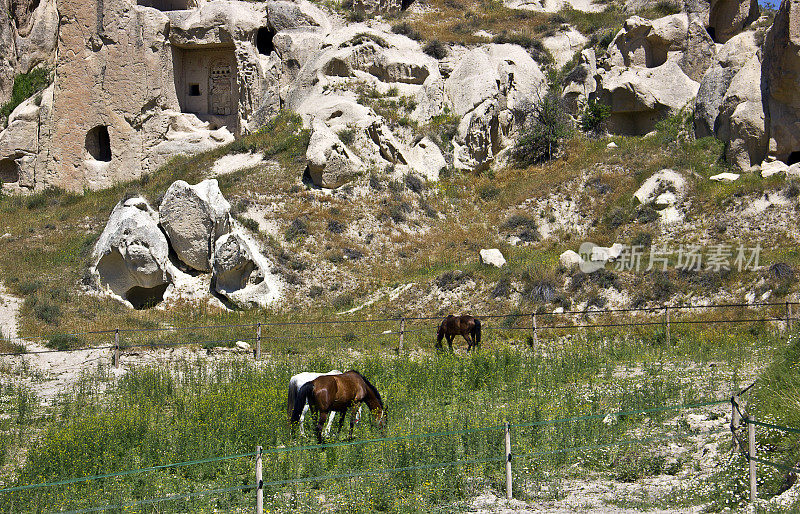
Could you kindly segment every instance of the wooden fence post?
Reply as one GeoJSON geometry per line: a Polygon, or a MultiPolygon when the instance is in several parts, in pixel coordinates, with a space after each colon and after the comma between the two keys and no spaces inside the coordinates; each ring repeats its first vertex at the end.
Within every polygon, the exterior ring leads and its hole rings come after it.
{"type": "Polygon", "coordinates": [[[788,300],[786,303],[786,325],[787,331],[791,331],[792,329],[792,311],[791,304],[788,300]]]}
{"type": "Polygon", "coordinates": [[[405,317],[401,317],[400,321],[399,342],[399,351],[403,351],[404,345],[404,341],[405,323],[406,319],[405,317]]]}
{"type": "Polygon", "coordinates": [[[259,321],[257,324],[256,341],[256,345],[254,355],[255,360],[257,361],[261,360],[262,353],[261,350],[261,324],[259,321]]]}
{"type": "Polygon", "coordinates": [[[532,331],[533,343],[534,351],[538,346],[537,322],[537,316],[535,312],[531,315],[532,319],[532,331]]]}
{"type": "Polygon", "coordinates": [[[113,364],[115,368],[119,368],[120,364],[120,357],[119,334],[119,329],[115,329],[114,344],[113,360],[113,364]]]}
{"type": "Polygon", "coordinates": [[[732,446],[734,453],[740,449],[739,446],[738,439],[735,434],[735,430],[739,428],[740,424],[740,416],[738,407],[739,403],[739,397],[734,395],[731,400],[732,409],[731,424],[731,429],[733,437],[732,446]]]}
{"type": "Polygon", "coordinates": [[[669,346],[671,337],[670,336],[670,310],[669,306],[665,306],[665,319],[666,323],[665,330],[665,335],[666,345],[669,346]]]}
{"type": "Polygon", "coordinates": [[[255,471],[256,477],[256,514],[263,514],[263,477],[262,454],[262,446],[256,446],[256,467],[255,471]]]}
{"type": "Polygon", "coordinates": [[[754,459],[756,456],[755,431],[755,425],[751,422],[752,420],[749,415],[744,419],[748,426],[748,455],[749,467],[750,489],[751,506],[755,508],[757,496],[757,477],[756,462],[754,459]]]}
{"type": "Polygon", "coordinates": [[[511,450],[510,427],[508,422],[506,421],[504,425],[505,429],[505,460],[506,482],[506,496],[507,500],[511,500],[513,497],[513,486],[511,462],[512,458],[511,450]]]}

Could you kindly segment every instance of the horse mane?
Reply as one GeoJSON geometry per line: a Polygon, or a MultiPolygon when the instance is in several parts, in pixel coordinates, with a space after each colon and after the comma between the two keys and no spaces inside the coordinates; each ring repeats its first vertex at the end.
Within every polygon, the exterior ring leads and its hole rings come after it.
{"type": "Polygon", "coordinates": [[[356,370],[351,370],[355,373],[362,379],[376,397],[382,409],[385,408],[381,397],[379,392],[375,386],[365,377],[361,373],[356,370]]]}

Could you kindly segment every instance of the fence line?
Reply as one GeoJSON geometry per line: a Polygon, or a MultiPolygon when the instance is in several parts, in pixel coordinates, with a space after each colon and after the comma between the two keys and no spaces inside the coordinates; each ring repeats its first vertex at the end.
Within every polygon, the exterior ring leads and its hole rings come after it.
{"type": "MultiPolygon", "coordinates": [[[[404,335],[428,332],[432,328],[406,328],[406,321],[438,320],[442,317],[410,317],[355,320],[327,320],[300,322],[258,322],[254,323],[181,327],[170,327],[139,329],[115,329],[80,333],[79,335],[114,334],[114,344],[79,348],[0,353],[0,356],[18,356],[53,353],[113,349],[115,353],[115,367],[119,364],[118,356],[119,350],[127,348],[163,348],[194,345],[215,345],[240,341],[255,341],[259,350],[262,340],[297,342],[308,340],[343,340],[353,337],[357,338],[399,336],[399,346],[403,347],[404,335]],[[143,343],[127,344],[119,342],[120,334],[163,332],[209,329],[227,329],[232,328],[254,328],[258,334],[254,337],[242,337],[166,343],[143,343]],[[365,332],[337,334],[311,334],[292,336],[273,335],[268,332],[262,334],[262,328],[286,326],[312,326],[355,323],[364,324],[384,323],[400,321],[400,330],[390,329],[379,332],[365,332]]],[[[498,319],[530,319],[530,326],[483,326],[486,331],[530,331],[535,340],[541,331],[602,328],[664,326],[668,335],[670,325],[685,325],[721,323],[785,322],[787,330],[792,327],[792,322],[800,317],[794,317],[791,306],[800,304],[791,302],[775,303],[733,304],[717,304],[697,306],[667,306],[655,308],[637,308],[573,311],[546,313],[518,313],[480,316],[479,318],[498,319]],[[739,308],[744,307],[785,307],[787,316],[770,316],[729,319],[695,320],[670,318],[669,313],[674,309],[739,308]],[[665,310],[665,320],[570,324],[542,324],[537,318],[553,316],[588,314],[599,316],[622,312],[651,312],[665,310]]],[[[256,357],[260,358],[260,352],[256,351],[256,357]]],[[[69,337],[76,334],[63,334],[69,337]]],[[[61,334],[53,334],[51,338],[61,334]]]]}

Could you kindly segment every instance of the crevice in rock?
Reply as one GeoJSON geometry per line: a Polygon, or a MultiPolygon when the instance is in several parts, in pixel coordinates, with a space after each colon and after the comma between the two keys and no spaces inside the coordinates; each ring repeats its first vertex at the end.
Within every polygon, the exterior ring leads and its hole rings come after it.
{"type": "Polygon", "coordinates": [[[157,9],[161,11],[166,11],[185,10],[189,9],[188,0],[138,0],[138,5],[157,9]]]}
{"type": "Polygon", "coordinates": [[[276,32],[268,27],[263,27],[258,29],[256,36],[256,47],[259,53],[263,55],[271,55],[274,50],[273,38],[274,38],[276,32]]]}
{"type": "Polygon", "coordinates": [[[85,142],[86,150],[93,159],[104,162],[110,162],[112,158],[112,154],[110,140],[110,135],[107,126],[101,125],[92,129],[87,133],[85,142]]]}
{"type": "Polygon", "coordinates": [[[15,183],[19,182],[19,177],[20,171],[17,162],[12,159],[6,158],[1,160],[0,161],[0,183],[15,183]]]}
{"type": "Polygon", "coordinates": [[[786,164],[790,166],[799,162],[800,162],[800,151],[795,151],[790,153],[786,160],[786,164]]]}
{"type": "Polygon", "coordinates": [[[125,299],[130,302],[133,307],[138,310],[146,309],[156,306],[163,300],[164,294],[169,284],[165,283],[151,288],[147,288],[138,286],[131,287],[125,294],[125,299]]]}
{"type": "Polygon", "coordinates": [[[401,0],[401,11],[403,11],[413,4],[414,0],[401,0]]]}

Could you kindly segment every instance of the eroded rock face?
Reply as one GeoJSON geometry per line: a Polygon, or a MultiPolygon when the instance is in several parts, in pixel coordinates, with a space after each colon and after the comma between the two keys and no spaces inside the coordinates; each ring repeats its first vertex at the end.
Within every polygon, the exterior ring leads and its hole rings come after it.
{"type": "Polygon", "coordinates": [[[710,5],[708,29],[714,34],[714,40],[719,43],[725,43],[733,37],[738,34],[746,27],[759,18],[760,10],[757,0],[711,0],[710,5]]]}
{"type": "Polygon", "coordinates": [[[193,186],[181,180],[174,182],[166,192],[159,209],[160,223],[169,238],[172,247],[180,260],[193,269],[201,271],[210,271],[211,267],[210,261],[216,240],[230,231],[230,205],[220,191],[216,179],[210,179],[193,186]]]}
{"type": "Polygon", "coordinates": [[[593,49],[586,49],[581,52],[580,59],[577,66],[565,77],[562,97],[562,101],[567,111],[574,115],[578,113],[585,104],[591,94],[595,92],[597,85],[596,80],[597,70],[595,53],[593,49]]]}
{"type": "Polygon", "coordinates": [[[678,64],[673,61],[668,61],[657,68],[615,68],[604,74],[597,95],[602,102],[610,106],[612,114],[607,123],[610,131],[617,134],[642,135],[651,131],[657,122],[669,115],[676,113],[695,98],[699,85],[684,74],[678,64]]]}
{"type": "Polygon", "coordinates": [[[327,188],[337,188],[352,180],[362,170],[362,162],[339,138],[323,121],[314,121],[311,136],[306,154],[308,173],[316,186],[327,188]]]}
{"type": "Polygon", "coordinates": [[[612,66],[621,67],[629,67],[633,66],[653,68],[663,65],[668,59],[679,60],[686,47],[686,36],[689,24],[687,15],[683,13],[660,18],[652,21],[638,16],[634,16],[626,20],[623,27],[609,46],[612,66]]]}
{"type": "Polygon", "coordinates": [[[142,197],[134,197],[119,203],[112,212],[108,222],[93,250],[89,275],[95,289],[111,294],[135,308],[151,306],[160,302],[172,280],[174,269],[169,260],[169,245],[165,236],[158,226],[158,215],[142,197]]]}
{"type": "Polygon", "coordinates": [[[6,172],[0,175],[0,184],[4,190],[11,191],[21,188],[33,188],[35,184],[35,177],[37,161],[37,154],[39,150],[39,129],[42,119],[47,117],[52,106],[52,97],[53,89],[51,85],[39,95],[25,101],[14,110],[9,117],[8,127],[0,133],[0,162],[6,163],[6,172]]]}
{"type": "Polygon", "coordinates": [[[258,306],[263,307],[271,303],[281,295],[280,282],[269,273],[270,266],[266,259],[260,254],[253,243],[241,234],[231,233],[222,236],[216,243],[212,262],[213,282],[215,291],[224,296],[238,306],[243,308],[258,306]]]}
{"type": "Polygon", "coordinates": [[[772,27],[768,30],[763,49],[763,83],[769,95],[765,98],[769,113],[769,153],[782,160],[796,162],[800,159],[800,96],[798,92],[800,85],[800,0],[784,0],[779,9],[772,27]]]}
{"type": "Polygon", "coordinates": [[[735,75],[722,101],[715,124],[716,134],[726,145],[726,160],[736,165],[741,169],[746,170],[762,161],[767,153],[768,140],[765,121],[766,117],[762,103],[761,64],[758,55],[753,55],[735,75]]]}
{"type": "Polygon", "coordinates": [[[720,107],[733,78],[749,59],[755,55],[758,49],[753,32],[745,32],[732,38],[720,48],[716,56],[716,60],[708,69],[701,80],[695,105],[695,114],[694,123],[696,137],[704,137],[714,135],[717,126],[716,122],[720,107]]]}

